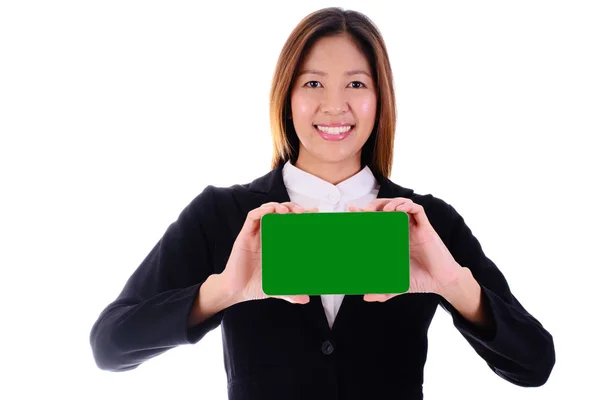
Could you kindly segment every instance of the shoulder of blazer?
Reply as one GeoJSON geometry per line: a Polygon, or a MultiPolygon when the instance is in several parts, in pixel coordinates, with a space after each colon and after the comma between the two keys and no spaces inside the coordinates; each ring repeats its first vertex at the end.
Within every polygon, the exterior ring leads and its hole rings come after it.
{"type": "Polygon", "coordinates": [[[232,200],[241,205],[248,204],[267,199],[280,202],[289,201],[287,191],[283,180],[282,167],[280,166],[251,181],[246,183],[236,184],[226,187],[209,186],[208,188],[212,194],[213,201],[217,206],[226,203],[232,200]]]}
{"type": "Polygon", "coordinates": [[[212,221],[218,210],[223,208],[228,209],[232,207],[244,208],[248,205],[263,201],[266,197],[275,198],[288,195],[284,185],[281,168],[277,168],[250,182],[225,186],[207,185],[191,202],[187,208],[194,214],[199,215],[203,215],[212,221]]]}
{"type": "Polygon", "coordinates": [[[431,224],[441,237],[444,239],[448,238],[451,232],[456,223],[460,223],[460,216],[452,205],[441,198],[429,193],[424,194],[415,192],[413,189],[403,187],[386,178],[380,178],[381,188],[380,190],[384,192],[380,197],[384,198],[389,197],[405,197],[422,206],[431,224]]]}

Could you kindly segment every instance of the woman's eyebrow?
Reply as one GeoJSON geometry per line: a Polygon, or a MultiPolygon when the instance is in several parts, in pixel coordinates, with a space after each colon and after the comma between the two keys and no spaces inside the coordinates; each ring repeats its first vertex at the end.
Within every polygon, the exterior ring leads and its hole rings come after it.
{"type": "MultiPolygon", "coordinates": [[[[322,76],[327,76],[328,74],[323,71],[311,69],[306,69],[308,70],[301,70],[298,75],[311,74],[322,76]]],[[[357,70],[350,70],[345,72],[344,75],[347,76],[357,75],[362,74],[371,77],[370,73],[364,70],[360,69],[355,69],[357,70]]]]}

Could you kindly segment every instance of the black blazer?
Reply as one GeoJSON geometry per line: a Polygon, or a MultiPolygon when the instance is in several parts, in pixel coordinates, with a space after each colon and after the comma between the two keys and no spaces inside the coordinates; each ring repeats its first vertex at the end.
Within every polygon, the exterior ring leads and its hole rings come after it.
{"type": "Polygon", "coordinates": [[[540,386],[547,381],[555,362],[553,337],[513,296],[502,273],[484,253],[480,244],[462,218],[452,206],[429,194],[422,196],[379,175],[379,198],[406,197],[423,206],[432,225],[459,264],[470,269],[482,288],[484,299],[497,327],[493,332],[478,330],[466,320],[444,299],[435,294],[404,294],[383,303],[365,303],[360,295],[346,295],[332,328],[328,324],[319,296],[312,296],[307,305],[291,304],[278,298],[244,302],[228,308],[193,328],[187,329],[188,316],[202,284],[210,274],[219,273],[224,269],[234,242],[249,211],[269,201],[289,202],[280,167],[249,183],[225,188],[208,186],[184,209],[128,280],[120,295],[103,310],[91,331],[90,339],[94,358],[99,368],[112,371],[125,371],[135,368],[145,361],[179,345],[196,343],[221,323],[229,398],[237,400],[300,399],[422,399],[423,368],[427,351],[427,330],[439,304],[451,314],[455,326],[495,373],[506,380],[520,386],[540,386]]]}

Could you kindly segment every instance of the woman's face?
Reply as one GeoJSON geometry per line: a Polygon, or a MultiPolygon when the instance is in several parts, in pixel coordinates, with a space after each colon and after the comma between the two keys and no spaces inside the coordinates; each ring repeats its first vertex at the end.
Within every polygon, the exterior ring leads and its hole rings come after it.
{"type": "Polygon", "coordinates": [[[377,102],[376,90],[368,61],[351,39],[346,34],[319,39],[314,45],[301,66],[296,82],[294,82],[291,95],[291,106],[293,123],[300,142],[298,164],[338,164],[343,168],[360,168],[360,151],[372,132],[376,116],[377,102]]]}

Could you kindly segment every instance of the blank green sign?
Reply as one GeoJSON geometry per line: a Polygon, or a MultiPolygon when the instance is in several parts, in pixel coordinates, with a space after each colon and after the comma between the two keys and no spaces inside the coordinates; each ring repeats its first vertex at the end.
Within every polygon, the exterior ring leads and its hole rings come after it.
{"type": "Polygon", "coordinates": [[[322,213],[286,214],[268,214],[262,217],[261,228],[263,290],[268,296],[301,294],[310,295],[335,294],[382,294],[407,292],[409,285],[409,232],[408,215],[404,212],[326,212],[322,213]]]}

